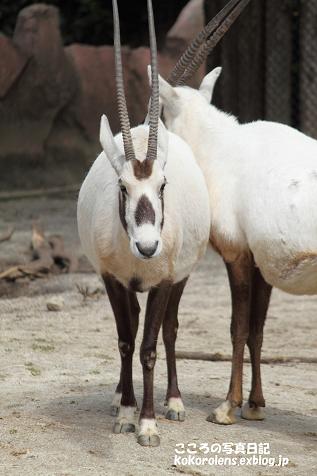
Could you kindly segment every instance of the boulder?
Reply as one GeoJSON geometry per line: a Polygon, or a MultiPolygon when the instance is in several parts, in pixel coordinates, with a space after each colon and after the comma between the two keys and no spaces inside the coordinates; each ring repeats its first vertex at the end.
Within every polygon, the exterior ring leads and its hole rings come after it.
{"type": "MultiPolygon", "coordinates": [[[[34,158],[43,158],[45,147],[45,142],[49,134],[53,120],[58,112],[67,104],[77,89],[77,76],[71,63],[65,54],[60,33],[58,11],[54,6],[35,4],[22,10],[19,14],[13,38],[14,51],[11,47],[11,58],[15,58],[18,51],[18,57],[30,58],[27,65],[19,78],[2,99],[0,103],[0,136],[4,139],[1,143],[1,155],[19,154],[23,156],[30,155],[34,158]]],[[[22,69],[22,64],[20,59],[20,69],[22,69]]]]}
{"type": "Polygon", "coordinates": [[[1,53],[0,58],[0,99],[2,99],[8,92],[14,83],[19,77],[23,71],[27,64],[30,56],[21,52],[15,45],[12,40],[1,34],[0,35],[0,49],[1,53]]]}
{"type": "Polygon", "coordinates": [[[201,31],[204,26],[203,0],[190,0],[180,13],[175,23],[169,31],[167,35],[168,38],[176,38],[181,39],[188,43],[201,31]]]}

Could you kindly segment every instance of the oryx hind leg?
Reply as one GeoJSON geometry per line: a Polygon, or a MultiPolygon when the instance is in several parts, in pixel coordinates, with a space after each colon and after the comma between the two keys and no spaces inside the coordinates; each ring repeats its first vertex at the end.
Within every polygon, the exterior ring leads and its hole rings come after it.
{"type": "Polygon", "coordinates": [[[241,416],[246,419],[253,420],[264,420],[264,415],[265,400],[263,396],[261,378],[261,351],[263,340],[263,330],[268,309],[272,290],[272,286],[266,283],[263,278],[259,269],[255,267],[252,284],[252,294],[249,329],[249,335],[247,343],[249,349],[252,369],[252,384],[248,402],[242,408],[241,416]]]}
{"type": "Polygon", "coordinates": [[[231,292],[232,302],[231,337],[233,350],[232,361],[231,379],[228,393],[225,401],[213,411],[207,420],[219,424],[227,425],[235,423],[236,419],[236,409],[242,405],[242,387],[243,367],[244,349],[248,339],[249,333],[249,326],[250,310],[252,290],[252,279],[254,268],[252,256],[248,253],[244,253],[234,263],[226,263],[231,292]]]}

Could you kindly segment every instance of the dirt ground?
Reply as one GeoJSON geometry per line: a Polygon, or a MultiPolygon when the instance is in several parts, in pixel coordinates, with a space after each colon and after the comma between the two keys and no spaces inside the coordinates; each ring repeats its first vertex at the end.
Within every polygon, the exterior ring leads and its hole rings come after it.
{"type": "MultiPolygon", "coordinates": [[[[108,412],[118,378],[119,362],[114,321],[107,298],[102,292],[102,284],[82,259],[79,273],[55,276],[27,283],[1,287],[0,314],[0,475],[52,475],[63,476],[92,475],[232,475],[297,475],[317,474],[317,364],[299,363],[262,366],[267,418],[260,423],[238,419],[237,424],[227,427],[206,422],[206,416],[225,398],[230,374],[230,362],[178,361],[179,380],[186,411],[186,421],[182,423],[165,420],[163,403],[166,389],[166,375],[163,345],[160,338],[158,346],[158,359],[155,371],[155,400],[161,440],[161,447],[148,449],[137,445],[134,434],[112,435],[113,418],[108,412]],[[175,444],[236,443],[270,443],[271,456],[289,458],[288,467],[241,466],[237,467],[175,464],[175,444]],[[90,290],[100,289],[100,293],[84,302],[75,285],[89,286],[90,290]],[[45,305],[53,298],[62,299],[62,311],[50,313],[45,305]]],[[[209,252],[192,276],[183,297],[180,312],[180,328],[177,346],[178,350],[230,353],[229,323],[230,305],[228,285],[222,261],[214,254],[209,252]]],[[[41,218],[47,233],[62,233],[68,247],[81,254],[75,223],[75,197],[56,200],[40,199],[0,203],[0,234],[11,223],[17,227],[11,241],[0,244],[0,268],[17,261],[27,260],[32,219],[41,218]]],[[[317,297],[291,297],[275,290],[266,327],[263,356],[275,356],[316,358],[316,327],[317,297]]],[[[135,361],[135,386],[139,407],[142,399],[142,375],[137,351],[135,361]]],[[[245,399],[250,386],[250,366],[245,364],[245,399]]],[[[139,295],[144,310],[145,295],[139,295]]],[[[137,349],[140,341],[140,328],[137,349]]]]}

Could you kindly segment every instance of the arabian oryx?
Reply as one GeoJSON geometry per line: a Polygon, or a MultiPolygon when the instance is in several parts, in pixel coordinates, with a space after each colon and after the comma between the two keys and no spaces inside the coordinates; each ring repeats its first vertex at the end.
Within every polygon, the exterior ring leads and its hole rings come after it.
{"type": "Polygon", "coordinates": [[[113,137],[107,118],[103,116],[101,120],[100,139],[103,150],[92,166],[80,190],[78,205],[78,228],[83,249],[98,274],[102,276],[115,317],[118,334],[118,345],[121,358],[121,374],[115,397],[115,405],[119,406],[114,432],[119,433],[135,431],[134,415],[137,407],[132,380],[132,361],[140,311],[136,292],[149,291],[146,310],[143,340],[140,353],[144,382],[143,403],[140,414],[138,442],[144,446],[157,446],[160,442],[155,417],[153,399],[153,383],[157,338],[162,323],[163,329],[163,338],[166,350],[168,371],[167,408],[166,418],[183,421],[185,414],[177,382],[175,355],[175,343],[178,325],[178,305],[189,274],[204,252],[209,239],[210,225],[210,215],[208,193],[203,175],[188,145],[180,138],[167,130],[159,120],[159,99],[156,42],[151,0],[148,4],[152,73],[151,99],[148,125],[141,125],[130,130],[130,126],[125,99],[121,58],[120,29],[117,2],[113,0],[114,24],[114,40],[117,99],[122,134],[113,137]]]}
{"type": "Polygon", "coordinates": [[[174,87],[169,83],[182,84],[201,62],[223,32],[223,19],[219,13],[213,21],[214,33],[206,40],[211,22],[190,47],[184,56],[171,76],[170,83],[159,77],[162,114],[166,127],[188,142],[204,174],[207,183],[211,213],[211,226],[210,241],[215,250],[223,257],[227,268],[231,290],[232,307],[231,335],[233,347],[232,371],[229,391],[225,401],[207,419],[216,423],[230,424],[235,422],[235,408],[242,405],[242,376],[244,350],[246,343],[250,352],[252,367],[252,384],[249,400],[242,409],[242,418],[260,420],[264,418],[264,401],[261,384],[260,363],[264,324],[269,304],[272,286],[292,294],[317,294],[317,141],[286,125],[264,121],[241,124],[235,118],[210,105],[213,89],[222,68],[217,68],[205,76],[198,91],[187,87],[174,87]]]}

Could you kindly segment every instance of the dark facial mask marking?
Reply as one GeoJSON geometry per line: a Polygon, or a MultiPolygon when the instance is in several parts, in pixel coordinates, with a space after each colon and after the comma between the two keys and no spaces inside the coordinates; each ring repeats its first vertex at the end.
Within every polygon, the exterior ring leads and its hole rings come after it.
{"type": "Polygon", "coordinates": [[[119,213],[121,222],[126,232],[127,230],[127,225],[125,216],[126,208],[126,196],[124,193],[120,192],[119,193],[119,213]]]}
{"type": "Polygon", "coordinates": [[[166,125],[166,122],[164,114],[164,106],[162,105],[161,111],[160,118],[164,125],[166,125]]]}
{"type": "Polygon", "coordinates": [[[155,223],[155,212],[151,203],[147,197],[147,196],[143,194],[139,200],[135,213],[135,219],[137,226],[139,226],[146,223],[151,223],[153,226],[155,223]]]}
{"type": "Polygon", "coordinates": [[[162,230],[164,223],[164,194],[162,194],[161,198],[160,196],[162,211],[162,216],[161,225],[160,223],[161,230],[162,230]]]}

